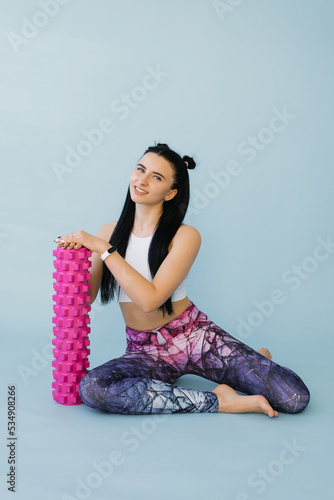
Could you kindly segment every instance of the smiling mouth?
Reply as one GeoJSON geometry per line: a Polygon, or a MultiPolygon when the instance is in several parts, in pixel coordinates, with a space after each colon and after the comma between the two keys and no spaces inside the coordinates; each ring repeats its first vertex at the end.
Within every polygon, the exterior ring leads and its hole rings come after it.
{"type": "Polygon", "coordinates": [[[135,189],[138,193],[143,194],[148,194],[146,191],[142,190],[136,186],[134,186],[135,189]]]}

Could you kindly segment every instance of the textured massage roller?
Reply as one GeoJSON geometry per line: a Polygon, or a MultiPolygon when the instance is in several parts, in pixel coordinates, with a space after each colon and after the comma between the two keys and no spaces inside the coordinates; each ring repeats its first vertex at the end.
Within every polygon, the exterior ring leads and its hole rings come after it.
{"type": "Polygon", "coordinates": [[[88,335],[91,329],[87,326],[90,321],[88,313],[91,309],[89,292],[91,285],[88,281],[91,276],[89,272],[91,251],[83,247],[79,249],[69,250],[58,247],[52,253],[56,258],[53,263],[56,270],[52,276],[57,280],[53,283],[53,287],[56,292],[52,297],[54,301],[53,310],[55,314],[52,321],[55,325],[53,328],[54,336],[52,343],[55,347],[53,351],[54,359],[52,363],[54,380],[52,384],[53,390],[53,399],[61,404],[72,405],[83,403],[77,391],[82,378],[88,370],[89,365],[88,356],[90,352],[88,335]]]}

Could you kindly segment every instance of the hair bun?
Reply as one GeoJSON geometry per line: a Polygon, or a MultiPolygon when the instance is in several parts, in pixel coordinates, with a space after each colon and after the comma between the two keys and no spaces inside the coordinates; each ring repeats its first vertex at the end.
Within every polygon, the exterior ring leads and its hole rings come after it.
{"type": "Polygon", "coordinates": [[[196,165],[196,164],[193,158],[186,155],[182,158],[182,159],[188,169],[194,169],[196,165]]]}

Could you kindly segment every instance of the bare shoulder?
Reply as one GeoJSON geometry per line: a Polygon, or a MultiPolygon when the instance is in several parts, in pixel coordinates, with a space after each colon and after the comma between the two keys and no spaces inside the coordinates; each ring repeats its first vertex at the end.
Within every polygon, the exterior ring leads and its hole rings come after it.
{"type": "Polygon", "coordinates": [[[199,231],[195,227],[185,224],[181,224],[174,237],[172,240],[169,251],[173,246],[174,244],[179,245],[188,244],[192,246],[200,247],[201,243],[201,236],[199,231]]]}
{"type": "Polygon", "coordinates": [[[112,221],[105,224],[98,230],[97,235],[99,237],[103,239],[109,240],[114,230],[117,223],[117,221],[112,221]]]}
{"type": "Polygon", "coordinates": [[[183,237],[187,236],[188,237],[195,238],[200,240],[201,239],[200,232],[194,227],[190,225],[185,224],[181,224],[175,236],[179,235],[183,237]]]}

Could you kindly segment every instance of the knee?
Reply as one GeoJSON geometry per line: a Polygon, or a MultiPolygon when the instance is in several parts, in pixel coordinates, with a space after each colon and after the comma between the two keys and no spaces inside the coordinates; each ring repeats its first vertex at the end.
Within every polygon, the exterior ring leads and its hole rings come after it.
{"type": "Polygon", "coordinates": [[[295,394],[288,400],[283,403],[284,408],[283,412],[291,414],[296,414],[301,412],[308,406],[310,399],[310,393],[306,385],[302,382],[299,386],[295,388],[295,394]]]}
{"type": "Polygon", "coordinates": [[[78,391],[81,399],[84,404],[92,408],[99,409],[98,400],[96,396],[96,383],[94,383],[94,376],[93,370],[86,373],[79,383],[78,391]]]}
{"type": "Polygon", "coordinates": [[[106,380],[98,369],[97,367],[84,375],[79,384],[78,392],[81,399],[84,404],[94,409],[111,413],[127,413],[126,409],[123,408],[124,400],[122,381],[116,381],[111,378],[106,380]]]}
{"type": "Polygon", "coordinates": [[[305,409],[308,405],[310,400],[310,394],[309,389],[305,386],[307,385],[303,384],[303,388],[301,392],[296,394],[298,395],[297,396],[298,402],[293,412],[294,413],[299,413],[305,409]]]}
{"type": "Polygon", "coordinates": [[[273,408],[279,412],[291,414],[302,412],[308,406],[310,399],[310,393],[307,387],[299,375],[289,368],[280,365],[276,365],[274,382],[271,388],[275,388],[275,395],[272,402],[277,406],[273,408]]]}

